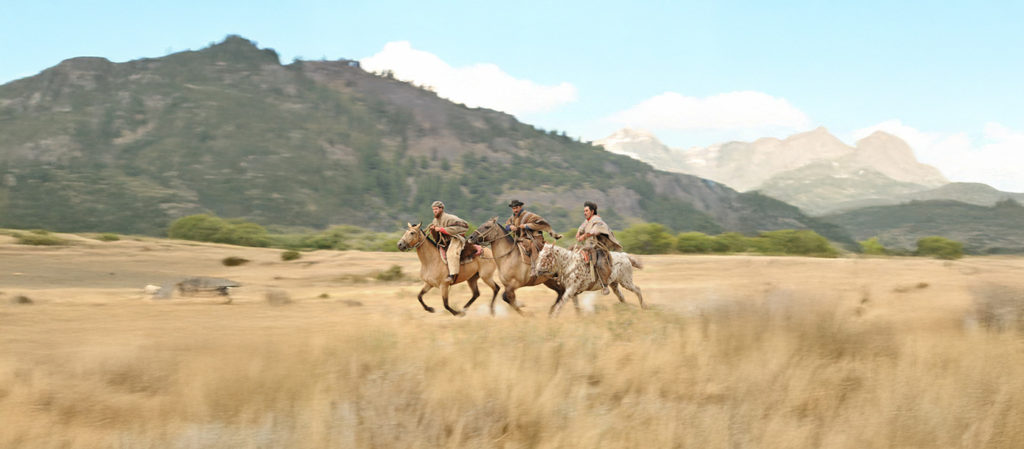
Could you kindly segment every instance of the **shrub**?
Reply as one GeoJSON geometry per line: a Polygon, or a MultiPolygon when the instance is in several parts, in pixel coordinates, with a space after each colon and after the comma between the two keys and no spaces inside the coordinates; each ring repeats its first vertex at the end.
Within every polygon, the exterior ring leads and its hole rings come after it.
{"type": "Polygon", "coordinates": [[[859,242],[861,250],[864,254],[871,255],[883,255],[887,254],[887,250],[879,241],[877,237],[872,237],[872,238],[859,242]]]}
{"type": "Polygon", "coordinates": [[[626,252],[638,254],[662,254],[670,252],[673,246],[675,240],[670,232],[664,225],[657,223],[647,223],[634,225],[617,234],[618,239],[626,252]]]}
{"type": "Polygon", "coordinates": [[[265,228],[255,223],[243,222],[238,223],[229,223],[213,236],[213,242],[230,244],[242,246],[259,247],[265,247],[270,245],[270,239],[265,228]]]}
{"type": "Polygon", "coordinates": [[[243,265],[249,262],[250,260],[244,258],[233,256],[222,259],[222,264],[226,266],[236,266],[243,265]]]}
{"type": "Polygon", "coordinates": [[[247,246],[264,247],[271,245],[271,239],[264,227],[254,223],[238,220],[230,221],[206,214],[197,214],[175,220],[169,227],[168,236],[172,238],[247,246]]]}
{"type": "Polygon", "coordinates": [[[376,274],[375,278],[380,281],[395,281],[403,279],[404,275],[403,275],[401,267],[398,265],[392,265],[391,267],[383,271],[376,274]]]}
{"type": "Polygon", "coordinates": [[[119,235],[114,233],[102,233],[95,238],[100,241],[108,242],[115,241],[119,241],[120,239],[119,235]]]}
{"type": "Polygon", "coordinates": [[[963,257],[963,243],[938,236],[930,236],[922,238],[917,241],[917,249],[915,254],[921,256],[929,256],[949,260],[958,259],[963,257]]]}
{"type": "Polygon", "coordinates": [[[675,245],[676,251],[683,253],[709,253],[713,251],[715,246],[715,239],[703,233],[697,232],[686,232],[679,235],[676,240],[675,245]]]}
{"type": "Polygon", "coordinates": [[[753,247],[760,252],[770,254],[787,254],[826,257],[834,257],[839,254],[824,237],[811,230],[779,230],[763,232],[754,241],[753,247]]]}
{"type": "Polygon", "coordinates": [[[715,237],[715,245],[713,249],[716,252],[744,252],[748,250],[751,244],[751,238],[739,233],[733,232],[727,232],[719,235],[715,237]]]}
{"type": "Polygon", "coordinates": [[[168,234],[169,238],[212,242],[215,236],[229,225],[226,221],[218,217],[207,214],[197,214],[183,217],[174,221],[169,227],[168,234]]]}
{"type": "Polygon", "coordinates": [[[44,230],[33,230],[28,233],[16,233],[12,234],[19,244],[43,246],[51,246],[66,245],[70,243],[70,242],[44,230]]]}
{"type": "Polygon", "coordinates": [[[293,250],[288,250],[281,253],[281,259],[284,261],[289,261],[296,260],[301,258],[301,254],[297,251],[293,250]]]}

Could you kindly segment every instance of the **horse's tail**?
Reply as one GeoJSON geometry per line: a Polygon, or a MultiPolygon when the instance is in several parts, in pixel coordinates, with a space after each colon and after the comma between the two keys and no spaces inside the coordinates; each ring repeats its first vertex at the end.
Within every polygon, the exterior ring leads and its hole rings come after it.
{"type": "Polygon", "coordinates": [[[643,267],[643,263],[638,257],[631,254],[627,254],[627,256],[632,266],[638,269],[642,269],[643,267]]]}

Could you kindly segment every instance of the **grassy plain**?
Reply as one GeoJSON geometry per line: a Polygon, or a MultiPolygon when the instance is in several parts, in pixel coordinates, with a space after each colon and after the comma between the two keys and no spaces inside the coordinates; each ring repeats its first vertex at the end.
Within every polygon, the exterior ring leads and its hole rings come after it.
{"type": "MultiPolygon", "coordinates": [[[[413,280],[381,282],[373,276],[395,265],[414,277],[419,266],[415,254],[318,251],[285,263],[277,250],[151,239],[106,242],[67,235],[76,244],[64,247],[23,247],[0,235],[0,447],[7,448],[631,448],[1020,448],[1024,442],[1024,258],[973,257],[952,261],[906,258],[808,258],[748,256],[647,256],[636,278],[652,308],[641,312],[627,291],[628,306],[618,304],[613,295],[584,297],[584,312],[577,316],[569,306],[556,320],[545,317],[554,294],[539,286],[519,292],[532,317],[519,318],[499,304],[497,317],[488,315],[489,296],[480,298],[461,319],[444,313],[436,289],[425,299],[440,312],[426,314],[415,300],[420,284],[413,280]],[[142,288],[196,275],[222,277],[241,282],[228,306],[217,296],[151,298],[142,288]],[[230,255],[250,260],[241,266],[224,266],[220,261],[230,255]]],[[[454,290],[456,305],[469,298],[462,285],[454,290]]]]}

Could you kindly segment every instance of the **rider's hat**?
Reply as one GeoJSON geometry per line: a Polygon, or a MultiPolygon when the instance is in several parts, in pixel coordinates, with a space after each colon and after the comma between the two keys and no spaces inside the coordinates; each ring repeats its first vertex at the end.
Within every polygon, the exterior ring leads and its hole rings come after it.
{"type": "Polygon", "coordinates": [[[445,208],[445,206],[443,202],[439,201],[434,201],[431,206],[432,207],[436,207],[445,208]]]}
{"type": "Polygon", "coordinates": [[[517,199],[512,199],[508,205],[508,207],[524,206],[524,203],[517,199]]]}

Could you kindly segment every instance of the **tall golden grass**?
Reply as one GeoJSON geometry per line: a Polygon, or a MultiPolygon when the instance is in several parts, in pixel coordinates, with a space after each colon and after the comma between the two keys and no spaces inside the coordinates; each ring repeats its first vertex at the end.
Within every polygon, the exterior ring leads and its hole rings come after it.
{"type": "Polygon", "coordinates": [[[459,319],[421,313],[379,314],[318,304],[217,306],[121,305],[115,307],[58,305],[0,307],[0,448],[570,448],[1019,448],[1024,446],[1024,343],[1018,330],[965,325],[961,317],[951,317],[948,323],[910,328],[827,298],[801,298],[796,295],[737,303],[711,303],[680,312],[658,307],[649,311],[618,305],[580,316],[569,313],[556,320],[474,317],[459,319]]]}

